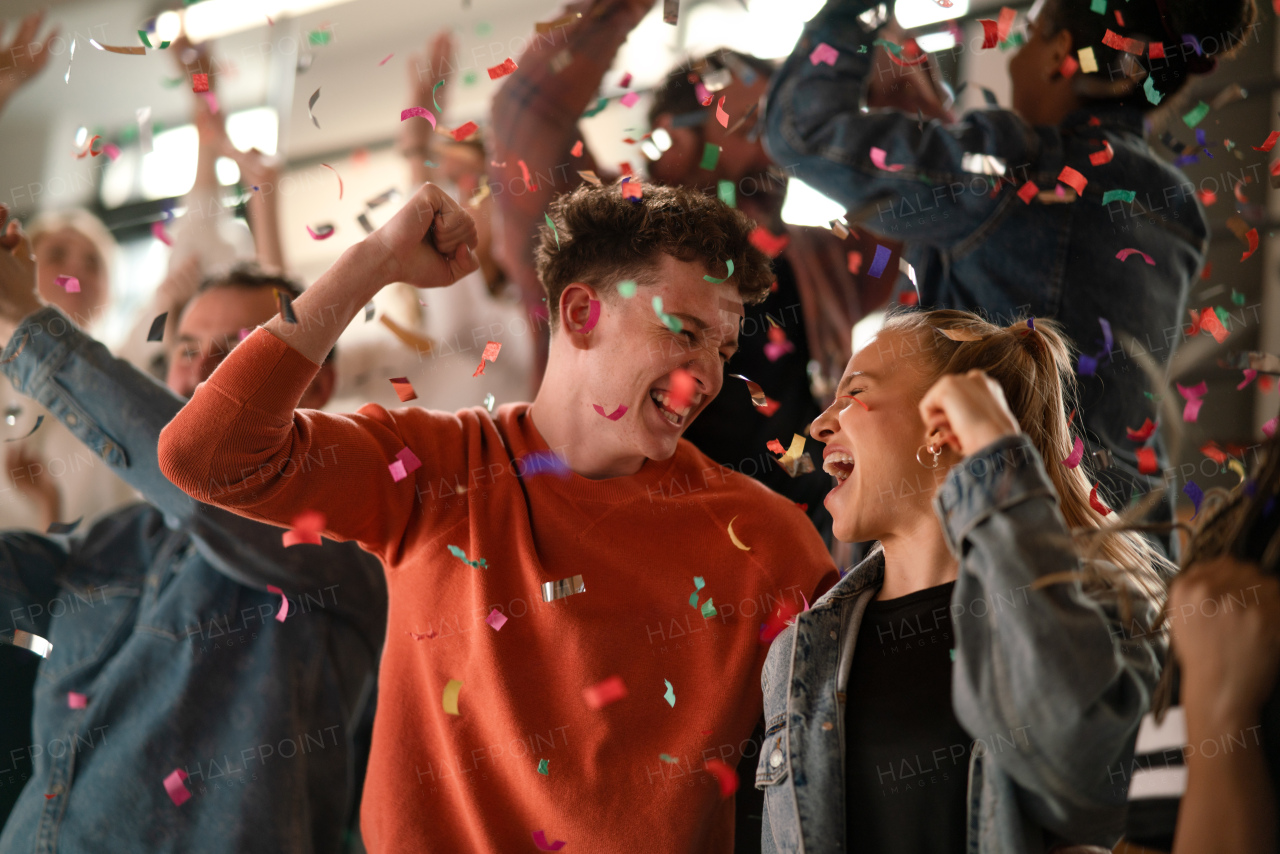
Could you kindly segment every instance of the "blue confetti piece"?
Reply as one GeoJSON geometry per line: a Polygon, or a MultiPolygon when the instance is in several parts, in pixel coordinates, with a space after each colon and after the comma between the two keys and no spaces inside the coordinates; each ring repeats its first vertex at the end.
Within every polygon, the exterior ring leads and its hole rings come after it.
{"type": "Polygon", "coordinates": [[[566,461],[559,454],[549,451],[536,451],[517,458],[517,471],[522,476],[530,476],[543,473],[564,477],[568,476],[570,471],[566,461]]]}
{"type": "Polygon", "coordinates": [[[1104,352],[1108,358],[1113,348],[1114,340],[1111,325],[1107,319],[1099,317],[1099,322],[1103,331],[1104,339],[1104,352]]]}
{"type": "Polygon", "coordinates": [[[868,271],[869,275],[878,278],[882,276],[891,256],[891,251],[887,246],[881,245],[877,245],[876,250],[872,264],[868,271]]]}
{"type": "Polygon", "coordinates": [[[1082,376],[1093,376],[1097,368],[1097,360],[1087,355],[1081,354],[1079,358],[1077,373],[1082,376]]]}
{"type": "Polygon", "coordinates": [[[1193,481],[1188,481],[1182,490],[1191,500],[1195,510],[1192,519],[1198,514],[1204,496],[1201,488],[1193,481]]]}

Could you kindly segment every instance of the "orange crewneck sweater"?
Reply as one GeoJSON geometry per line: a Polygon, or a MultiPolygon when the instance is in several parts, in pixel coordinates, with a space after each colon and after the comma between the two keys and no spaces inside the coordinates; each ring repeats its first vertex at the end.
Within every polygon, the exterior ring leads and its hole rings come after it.
{"type": "Polygon", "coordinates": [[[305,509],[326,514],[326,537],[355,540],[385,562],[390,606],[371,756],[361,813],[365,843],[371,852],[535,852],[535,831],[575,852],[728,852],[732,850],[733,799],[723,799],[705,761],[716,757],[735,767],[761,710],[759,678],[767,647],[758,640],[761,623],[784,602],[800,603],[834,567],[813,527],[794,505],[756,482],[715,464],[684,440],[671,460],[647,462],[637,475],[598,481],[547,472],[519,475],[521,457],[547,449],[523,403],[504,405],[493,418],[481,407],[450,414],[413,408],[390,411],[371,404],[348,416],[293,409],[318,367],[266,331],[259,329],[232,353],[161,435],[159,454],[164,474],[191,495],[257,519],[286,525],[305,509]],[[583,689],[617,675],[629,695],[597,711],[584,701],[583,689]],[[542,584],[580,575],[586,592],[544,602],[542,584]],[[387,467],[408,446],[422,465],[397,482],[387,467]],[[462,682],[454,716],[442,701],[451,679],[462,682]],[[495,609],[507,619],[498,630],[485,621],[495,609]],[[704,618],[701,608],[710,599],[717,613],[704,618]],[[732,528],[749,552],[735,546],[727,529],[732,528]]]}

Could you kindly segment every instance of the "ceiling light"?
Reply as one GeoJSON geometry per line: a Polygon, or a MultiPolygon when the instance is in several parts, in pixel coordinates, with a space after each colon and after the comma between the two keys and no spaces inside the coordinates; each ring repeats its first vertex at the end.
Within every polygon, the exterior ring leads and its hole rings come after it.
{"type": "Polygon", "coordinates": [[[907,30],[967,15],[969,10],[969,0],[954,0],[947,7],[943,7],[933,0],[899,0],[895,7],[894,15],[902,28],[907,30]]]}
{"type": "Polygon", "coordinates": [[[348,0],[264,0],[204,0],[186,8],[183,14],[185,31],[194,43],[200,42],[267,25],[269,16],[272,20],[287,16],[295,16],[341,4],[348,0]]]}

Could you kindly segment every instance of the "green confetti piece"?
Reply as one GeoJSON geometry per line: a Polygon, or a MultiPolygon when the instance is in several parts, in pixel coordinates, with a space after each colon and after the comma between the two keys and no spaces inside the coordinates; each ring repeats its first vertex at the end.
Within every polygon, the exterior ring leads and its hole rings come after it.
{"type": "Polygon", "coordinates": [[[1203,101],[1199,101],[1198,105],[1182,117],[1185,124],[1191,128],[1195,128],[1204,118],[1210,110],[1209,105],[1203,101]]]}
{"type": "Polygon", "coordinates": [[[1230,331],[1231,327],[1230,323],[1231,319],[1228,311],[1224,308],[1219,306],[1215,306],[1214,311],[1223,327],[1229,331],[1230,331]]]}
{"type": "Polygon", "coordinates": [[[1106,0],[1092,0],[1090,7],[1091,11],[1100,15],[1105,15],[1107,10],[1107,5],[1106,0]]]}
{"type": "Polygon", "coordinates": [[[696,608],[697,606],[699,596],[696,591],[690,595],[689,602],[690,606],[696,608]]]}
{"type": "Polygon", "coordinates": [[[873,41],[873,45],[885,47],[884,48],[894,56],[901,59],[903,48],[899,45],[883,38],[878,38],[873,41]]]}
{"type": "Polygon", "coordinates": [[[664,679],[664,682],[666,686],[666,691],[664,695],[664,698],[672,708],[674,707],[676,700],[672,684],[668,680],[664,679]]]}
{"type": "Polygon", "coordinates": [[[625,280],[618,283],[617,290],[620,295],[625,298],[630,298],[634,296],[637,290],[637,283],[633,280],[625,280]]]}
{"type": "Polygon", "coordinates": [[[1131,203],[1135,200],[1136,192],[1131,190],[1109,190],[1104,193],[1103,200],[1104,205],[1109,204],[1114,201],[1121,201],[1131,203]]]}
{"type": "Polygon", "coordinates": [[[463,84],[467,86],[474,85],[477,81],[478,78],[476,72],[472,71],[467,71],[463,77],[463,84]]]}
{"type": "Polygon", "coordinates": [[[1241,306],[1245,305],[1246,298],[1244,294],[1233,289],[1232,288],[1231,299],[1233,304],[1241,306]]]}
{"type": "Polygon", "coordinates": [[[130,144],[138,138],[140,131],[136,124],[122,126],[119,137],[122,145],[130,144]]]}
{"type": "Polygon", "coordinates": [[[588,109],[582,114],[582,118],[589,118],[598,114],[604,110],[608,103],[608,98],[600,98],[597,102],[595,106],[588,109]]]}
{"type": "Polygon", "coordinates": [[[732,277],[734,269],[734,263],[732,259],[727,259],[726,263],[728,272],[724,278],[718,278],[708,275],[704,275],[704,280],[714,284],[720,284],[725,282],[728,278],[732,277]]]}
{"type": "Polygon", "coordinates": [[[558,237],[558,232],[554,223],[551,219],[548,214],[544,212],[544,218],[547,225],[552,230],[558,250],[560,247],[560,243],[558,237]]]}
{"type": "Polygon", "coordinates": [[[709,599],[701,606],[701,613],[705,620],[717,615],[717,612],[713,604],[713,599],[709,599]]]}
{"type": "Polygon", "coordinates": [[[705,170],[713,170],[717,165],[721,150],[721,147],[707,141],[704,145],[704,149],[699,168],[705,170]]]}
{"type": "Polygon", "coordinates": [[[163,78],[161,82],[165,88],[175,88],[181,85],[185,82],[185,78],[181,77],[176,78],[163,78]]]}
{"type": "Polygon", "coordinates": [[[680,320],[663,312],[663,302],[661,296],[654,296],[652,302],[653,309],[662,322],[674,333],[679,334],[682,330],[682,324],[680,320]]]}
{"type": "Polygon", "coordinates": [[[699,577],[695,576],[694,579],[695,586],[699,591],[705,587],[705,581],[703,577],[699,577]]]}
{"type": "Polygon", "coordinates": [[[436,99],[436,91],[445,84],[445,80],[443,78],[433,86],[432,92],[433,104],[437,113],[442,114],[442,109],[436,99]]]}
{"type": "Polygon", "coordinates": [[[492,26],[487,22],[478,22],[475,28],[476,35],[481,36],[488,35],[492,30],[492,26]]]}
{"type": "Polygon", "coordinates": [[[424,166],[431,168],[435,168],[439,165],[430,160],[424,160],[423,162],[424,166]]]}
{"type": "Polygon", "coordinates": [[[858,53],[863,54],[867,53],[867,46],[865,45],[860,45],[859,48],[858,53]]]}
{"type": "Polygon", "coordinates": [[[733,182],[726,180],[719,180],[717,184],[717,193],[720,200],[730,207],[736,208],[736,188],[733,182]]]}
{"type": "Polygon", "coordinates": [[[678,760],[666,753],[661,753],[659,758],[664,762],[671,764],[678,764],[678,760]]]}
{"type": "Polygon", "coordinates": [[[1154,86],[1154,78],[1149,74],[1143,86],[1144,91],[1149,102],[1153,104],[1159,104],[1163,98],[1163,94],[1156,90],[1154,86]]]}
{"type": "Polygon", "coordinates": [[[540,759],[537,769],[538,773],[549,776],[549,760],[545,759],[540,759]]]}
{"type": "Polygon", "coordinates": [[[458,558],[469,565],[475,568],[487,568],[487,563],[485,559],[471,560],[467,558],[465,553],[461,548],[454,545],[448,545],[447,547],[451,554],[458,558]]]}
{"type": "Polygon", "coordinates": [[[954,648],[949,650],[949,656],[951,661],[954,662],[956,658],[956,652],[954,648]]]}
{"type": "Polygon", "coordinates": [[[998,46],[1002,51],[1021,46],[1025,42],[1025,38],[1021,32],[1016,32],[1009,35],[1004,41],[1000,42],[998,46]]]}
{"type": "Polygon", "coordinates": [[[328,45],[332,36],[330,32],[323,30],[309,32],[308,37],[309,43],[313,45],[328,45]]]}

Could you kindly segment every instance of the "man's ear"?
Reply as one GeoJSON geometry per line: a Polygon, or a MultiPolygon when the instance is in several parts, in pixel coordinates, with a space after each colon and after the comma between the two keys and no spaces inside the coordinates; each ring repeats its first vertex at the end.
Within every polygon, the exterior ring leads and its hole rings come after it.
{"type": "Polygon", "coordinates": [[[316,376],[303,394],[297,408],[320,409],[326,405],[330,398],[336,385],[336,373],[332,359],[325,362],[316,376]]]}
{"type": "Polygon", "coordinates": [[[592,302],[598,302],[600,297],[595,288],[587,284],[575,282],[567,286],[561,294],[559,308],[559,320],[560,332],[565,335],[575,348],[584,349],[590,348],[590,333],[595,324],[590,321],[592,313],[592,302]]]}

